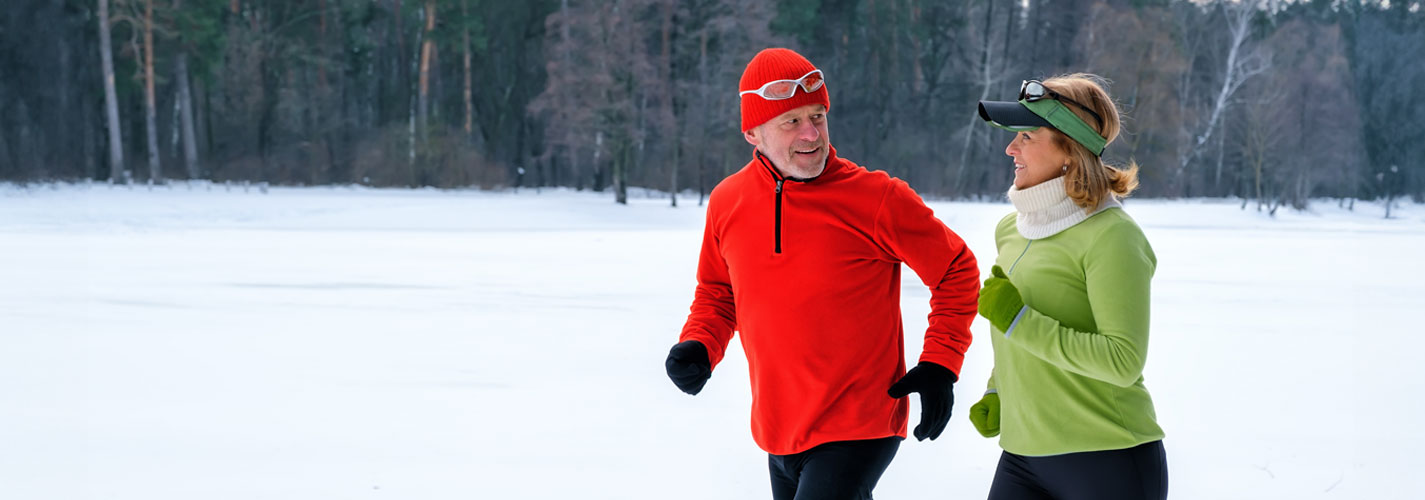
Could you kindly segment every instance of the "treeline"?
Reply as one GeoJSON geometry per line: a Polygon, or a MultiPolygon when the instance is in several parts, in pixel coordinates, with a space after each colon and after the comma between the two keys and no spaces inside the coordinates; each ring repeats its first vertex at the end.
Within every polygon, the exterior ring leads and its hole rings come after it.
{"type": "Polygon", "coordinates": [[[168,179],[238,180],[287,184],[359,183],[379,186],[502,187],[566,186],[612,192],[622,202],[629,186],[702,194],[749,158],[750,148],[739,135],[736,84],[743,65],[764,46],[787,46],[799,50],[825,71],[832,98],[831,139],[846,157],[904,178],[925,195],[954,198],[1000,196],[1011,175],[1003,149],[1008,134],[980,124],[973,107],[979,99],[1011,99],[1021,80],[1083,70],[1106,76],[1127,117],[1126,134],[1104,154],[1112,162],[1141,164],[1144,196],[1238,197],[1265,210],[1304,205],[1309,198],[1425,200],[1425,107],[1417,99],[1425,85],[1425,17],[1419,2],[1366,0],[1280,1],[985,0],[958,2],[919,0],[230,0],[8,0],[0,15],[0,179],[15,181],[89,179],[160,183],[168,179]]]}

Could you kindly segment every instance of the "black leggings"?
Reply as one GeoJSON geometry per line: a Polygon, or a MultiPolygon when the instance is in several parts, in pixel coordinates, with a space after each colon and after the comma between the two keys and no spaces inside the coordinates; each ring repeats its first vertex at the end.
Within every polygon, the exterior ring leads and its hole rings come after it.
{"type": "Polygon", "coordinates": [[[790,455],[769,455],[772,492],[774,500],[869,500],[873,489],[897,451],[902,438],[893,436],[880,439],[832,442],[819,445],[807,451],[790,455]]]}
{"type": "Polygon", "coordinates": [[[1165,450],[1160,440],[1125,449],[1076,453],[1038,457],[1029,457],[1003,452],[996,471],[989,495],[989,500],[1161,500],[1167,499],[1168,477],[1165,450]]]}

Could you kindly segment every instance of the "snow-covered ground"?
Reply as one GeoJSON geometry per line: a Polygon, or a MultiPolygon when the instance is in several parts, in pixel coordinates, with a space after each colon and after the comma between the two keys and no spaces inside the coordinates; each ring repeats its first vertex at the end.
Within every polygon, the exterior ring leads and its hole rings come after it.
{"type": "MultiPolygon", "coordinates": [[[[747,367],[736,345],[700,396],[684,396],[665,377],[662,363],[691,301],[703,210],[688,198],[676,209],[655,198],[617,207],[606,195],[560,191],[505,193],[344,188],[275,188],[266,193],[220,186],[133,187],[0,185],[0,499],[79,499],[719,499],[768,497],[766,458],[749,437],[747,367]]],[[[1386,221],[1378,204],[1357,204],[1353,213],[1323,201],[1310,213],[1282,213],[1274,220],[1230,201],[1140,201],[1127,204],[1157,251],[1152,342],[1146,377],[1167,437],[1173,499],[1403,498],[1425,492],[1425,362],[1425,326],[1425,206],[1405,205],[1386,221]]],[[[976,435],[964,415],[981,391],[993,357],[987,341],[976,340],[965,363],[951,425],[937,442],[905,442],[877,490],[879,499],[983,499],[999,452],[995,442],[976,435]]],[[[940,217],[990,263],[993,224],[1011,208],[1000,203],[931,203],[940,217]]],[[[909,358],[915,358],[929,294],[913,279],[903,284],[909,358]]]]}

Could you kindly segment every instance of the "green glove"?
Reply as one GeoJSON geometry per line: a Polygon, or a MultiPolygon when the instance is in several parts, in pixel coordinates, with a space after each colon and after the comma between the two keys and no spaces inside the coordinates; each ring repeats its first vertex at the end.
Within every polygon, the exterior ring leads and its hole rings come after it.
{"type": "Polygon", "coordinates": [[[981,400],[972,406],[969,411],[969,417],[976,430],[984,437],[993,437],[1000,434],[1000,401],[997,393],[988,393],[983,396],[981,400]]]}
{"type": "Polygon", "coordinates": [[[1018,290],[1010,281],[999,266],[995,265],[992,269],[992,276],[986,280],[980,292],[978,308],[979,314],[989,320],[993,326],[1002,332],[1006,332],[1016,316],[1024,305],[1018,290]]]}

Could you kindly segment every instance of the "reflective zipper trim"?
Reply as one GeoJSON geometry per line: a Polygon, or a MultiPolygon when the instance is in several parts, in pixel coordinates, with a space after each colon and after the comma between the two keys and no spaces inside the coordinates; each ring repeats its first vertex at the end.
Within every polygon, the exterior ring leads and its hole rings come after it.
{"type": "MultiPolygon", "coordinates": [[[[1013,331],[1028,309],[1028,305],[1022,307],[1016,315],[1010,326],[1006,330],[1004,333],[1004,338],[1009,338],[1012,331],[1013,331]]],[[[1024,249],[1006,273],[1007,276],[1011,275],[1019,262],[1027,252],[1034,240],[1029,240],[1024,249]]]]}
{"type": "Polygon", "coordinates": [[[1023,257],[1027,252],[1034,240],[1029,240],[1025,248],[1012,264],[1009,270],[1005,271],[1007,275],[1012,275],[1013,272],[1018,263],[1023,257]]]}

